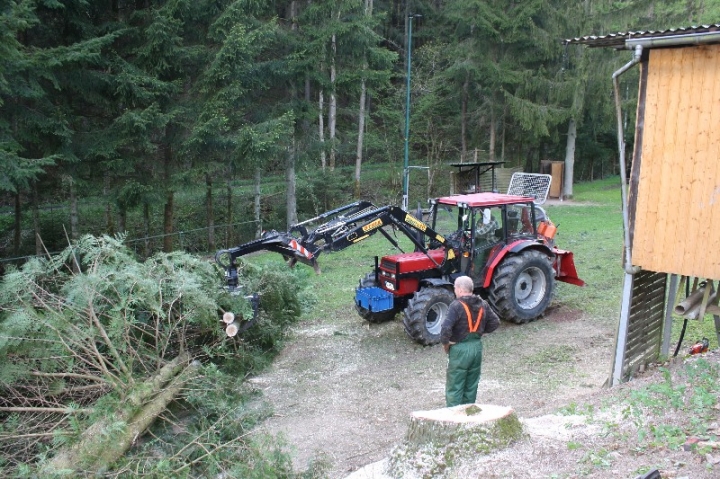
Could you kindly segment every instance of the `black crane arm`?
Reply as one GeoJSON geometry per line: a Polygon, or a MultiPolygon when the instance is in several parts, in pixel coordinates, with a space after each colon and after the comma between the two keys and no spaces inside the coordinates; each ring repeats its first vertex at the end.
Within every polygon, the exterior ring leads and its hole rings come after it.
{"type": "Polygon", "coordinates": [[[358,201],[332,210],[292,226],[289,232],[279,232],[275,230],[264,232],[260,238],[229,249],[221,250],[216,253],[216,262],[226,270],[234,266],[235,261],[238,257],[260,251],[270,251],[277,252],[283,255],[314,266],[314,259],[321,252],[321,248],[314,245],[318,238],[326,236],[327,232],[336,229],[359,215],[362,216],[366,211],[377,209],[369,201],[358,201]],[[327,218],[331,219],[308,232],[308,225],[327,218]]]}
{"type": "Polygon", "coordinates": [[[343,234],[334,234],[331,243],[326,244],[324,249],[332,251],[338,251],[357,243],[380,231],[396,248],[401,249],[396,241],[382,228],[386,226],[394,226],[409,238],[418,250],[427,254],[428,250],[422,238],[426,237],[435,242],[438,247],[450,247],[448,240],[411,214],[398,207],[392,206],[385,206],[372,211],[368,212],[356,221],[353,227],[337,232],[343,234]]]}
{"type": "MultiPolygon", "coordinates": [[[[447,250],[446,259],[454,257],[453,249],[459,248],[459,243],[441,235],[411,214],[396,206],[375,207],[371,202],[359,201],[327,212],[291,227],[289,232],[272,231],[263,233],[261,238],[229,249],[217,251],[215,258],[217,263],[226,270],[226,280],[231,290],[237,286],[237,267],[235,261],[238,257],[259,251],[271,251],[279,253],[288,258],[291,266],[298,262],[310,265],[319,273],[317,258],[323,251],[340,251],[365,239],[380,231],[391,244],[402,252],[398,243],[382,228],[392,226],[399,230],[411,240],[417,251],[421,251],[430,257],[423,238],[427,237],[434,247],[443,247],[447,250]],[[313,229],[308,229],[308,224],[331,218],[313,229]]],[[[433,260],[437,267],[441,266],[433,260]]]]}

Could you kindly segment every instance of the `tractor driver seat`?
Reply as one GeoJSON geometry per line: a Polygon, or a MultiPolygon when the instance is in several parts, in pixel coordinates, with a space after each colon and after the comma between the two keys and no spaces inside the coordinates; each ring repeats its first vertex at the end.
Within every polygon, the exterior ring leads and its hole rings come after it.
{"type": "Polygon", "coordinates": [[[500,226],[489,208],[485,208],[482,212],[481,219],[483,220],[476,225],[475,235],[476,243],[495,242],[495,232],[500,226]]]}

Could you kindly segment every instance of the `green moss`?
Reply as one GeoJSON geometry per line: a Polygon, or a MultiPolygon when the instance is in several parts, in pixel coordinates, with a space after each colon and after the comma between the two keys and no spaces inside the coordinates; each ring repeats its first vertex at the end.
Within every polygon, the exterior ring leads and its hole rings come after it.
{"type": "Polygon", "coordinates": [[[522,425],[516,414],[512,414],[505,418],[504,418],[495,425],[495,437],[506,445],[521,438],[522,434],[522,425]]]}
{"type": "Polygon", "coordinates": [[[465,411],[466,415],[470,416],[472,415],[476,415],[482,412],[482,408],[476,405],[470,405],[465,411]]]}

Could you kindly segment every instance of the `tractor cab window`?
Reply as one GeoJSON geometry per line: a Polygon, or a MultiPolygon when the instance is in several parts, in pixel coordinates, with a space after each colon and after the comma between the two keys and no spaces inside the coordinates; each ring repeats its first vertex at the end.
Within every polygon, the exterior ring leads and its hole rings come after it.
{"type": "Polygon", "coordinates": [[[490,207],[477,210],[475,217],[475,230],[474,235],[476,245],[491,244],[495,243],[503,238],[502,219],[503,218],[502,211],[499,207],[490,207]]]}
{"type": "Polygon", "coordinates": [[[436,231],[446,237],[459,230],[463,229],[463,224],[464,218],[463,211],[454,205],[437,204],[435,209],[432,227],[436,231]]]}
{"type": "Polygon", "coordinates": [[[525,205],[521,204],[517,205],[511,205],[507,207],[507,215],[508,237],[517,237],[529,235],[533,235],[535,230],[532,220],[532,208],[530,204],[525,205]]]}
{"type": "Polygon", "coordinates": [[[473,232],[473,222],[475,213],[470,208],[454,205],[436,204],[433,214],[433,220],[431,226],[435,231],[450,240],[458,240],[461,248],[465,250],[472,250],[472,238],[475,236],[473,232]]]}
{"type": "Polygon", "coordinates": [[[488,207],[486,208],[481,208],[475,211],[475,228],[474,233],[473,260],[474,270],[478,273],[483,270],[494,247],[503,241],[503,213],[501,207],[488,207]]]}

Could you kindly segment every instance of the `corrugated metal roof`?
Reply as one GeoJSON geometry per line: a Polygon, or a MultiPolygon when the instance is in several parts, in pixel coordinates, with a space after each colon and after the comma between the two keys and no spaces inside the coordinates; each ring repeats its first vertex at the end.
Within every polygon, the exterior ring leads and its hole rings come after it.
{"type": "Polygon", "coordinates": [[[656,30],[629,32],[622,32],[598,36],[594,35],[573,38],[564,40],[562,44],[584,44],[590,47],[609,47],[622,48],[628,39],[649,38],[672,36],[681,36],[720,31],[720,23],[715,24],[673,28],[662,30],[656,30]]]}

